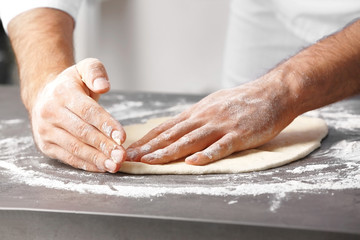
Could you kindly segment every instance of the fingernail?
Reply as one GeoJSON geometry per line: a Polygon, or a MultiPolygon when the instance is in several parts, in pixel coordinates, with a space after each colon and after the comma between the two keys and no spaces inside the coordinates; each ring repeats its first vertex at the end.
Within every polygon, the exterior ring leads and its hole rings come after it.
{"type": "Polygon", "coordinates": [[[116,163],[121,163],[123,159],[124,155],[124,152],[120,150],[116,149],[115,151],[114,149],[111,153],[111,156],[112,160],[116,163]]]}
{"type": "Polygon", "coordinates": [[[110,86],[109,81],[105,78],[98,78],[94,80],[93,84],[94,90],[102,90],[108,88],[110,86]]]}
{"type": "Polygon", "coordinates": [[[117,166],[113,161],[108,159],[108,160],[105,161],[105,165],[106,169],[110,172],[114,172],[115,171],[117,166]]]}
{"type": "Polygon", "coordinates": [[[116,130],[112,132],[111,136],[114,141],[119,145],[123,144],[121,143],[122,133],[120,131],[116,130]]]}

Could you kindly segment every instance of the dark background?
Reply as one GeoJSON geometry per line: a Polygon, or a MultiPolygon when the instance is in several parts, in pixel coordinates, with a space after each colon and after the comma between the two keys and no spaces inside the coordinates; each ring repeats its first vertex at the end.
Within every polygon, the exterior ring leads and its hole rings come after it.
{"type": "Polygon", "coordinates": [[[17,83],[16,82],[16,77],[14,76],[16,71],[15,68],[15,62],[14,57],[8,37],[3,28],[3,26],[1,20],[0,21],[0,26],[1,24],[0,31],[0,84],[8,84],[8,85],[17,83]]]}

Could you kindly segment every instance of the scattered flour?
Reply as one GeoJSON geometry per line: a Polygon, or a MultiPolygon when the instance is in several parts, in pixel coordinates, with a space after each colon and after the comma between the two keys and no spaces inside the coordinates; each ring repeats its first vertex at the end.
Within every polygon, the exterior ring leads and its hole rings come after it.
{"type": "Polygon", "coordinates": [[[322,170],[327,168],[330,166],[327,164],[320,164],[316,165],[311,165],[301,166],[291,170],[287,170],[286,172],[297,174],[301,174],[305,172],[311,171],[322,170]]]}
{"type": "Polygon", "coordinates": [[[283,192],[279,192],[281,193],[277,193],[275,194],[275,198],[271,203],[270,210],[271,212],[275,212],[280,208],[281,204],[281,203],[286,196],[287,195],[283,192]]]}
{"type": "Polygon", "coordinates": [[[233,201],[229,201],[228,204],[230,205],[238,203],[238,201],[236,200],[231,200],[233,201]]]}
{"type": "MultiPolygon", "coordinates": [[[[33,142],[30,136],[15,138],[0,139],[2,154],[0,164],[0,171],[3,175],[7,175],[11,181],[31,186],[70,191],[81,193],[101,194],[137,198],[146,198],[163,196],[169,194],[181,195],[188,194],[219,196],[231,196],[273,194],[277,195],[271,208],[275,212],[283,194],[290,192],[317,192],[327,190],[352,189],[360,187],[360,165],[359,161],[347,165],[336,160],[331,165],[344,167],[327,171],[322,175],[314,174],[311,179],[301,173],[312,172],[329,168],[329,164],[318,164],[308,163],[308,165],[285,170],[275,169],[264,172],[257,172],[238,175],[229,174],[221,175],[214,175],[192,176],[192,181],[182,184],[153,181],[148,181],[155,176],[111,175],[101,175],[105,177],[99,180],[98,175],[70,168],[62,168],[51,164],[51,160],[44,158],[33,153],[33,142]],[[271,181],[254,182],[260,175],[271,177],[271,181]],[[40,162],[36,165],[23,164],[30,159],[40,162]],[[209,186],[208,182],[217,182],[217,184],[209,186]],[[284,173],[289,175],[286,180],[284,173]],[[147,184],[143,184],[145,179],[147,184]]],[[[359,154],[360,149],[352,149],[359,154]]]]}
{"type": "Polygon", "coordinates": [[[337,105],[330,105],[323,108],[322,107],[322,111],[316,110],[308,112],[304,115],[312,117],[317,117],[325,119],[328,125],[334,127],[332,128],[353,132],[360,129],[360,125],[359,116],[352,111],[342,106],[341,107],[337,105]]]}
{"type": "Polygon", "coordinates": [[[11,125],[20,124],[18,123],[23,123],[24,121],[24,119],[12,119],[8,120],[1,120],[0,123],[0,129],[2,129],[7,126],[11,125]]]}
{"type": "MultiPolygon", "coordinates": [[[[168,195],[182,195],[187,194],[217,196],[230,196],[234,197],[248,195],[256,196],[264,194],[271,194],[270,211],[275,212],[281,207],[281,203],[287,199],[287,193],[298,192],[318,193],[331,190],[360,189],[360,144],[358,135],[349,136],[345,139],[341,139],[330,147],[325,149],[321,148],[311,155],[311,160],[305,160],[301,166],[296,163],[280,168],[272,169],[265,171],[240,174],[233,174],[189,176],[151,176],[116,174],[96,174],[70,168],[40,155],[35,149],[30,131],[26,131],[22,136],[4,136],[0,131],[0,176],[16,184],[24,184],[29,186],[68,191],[84,194],[92,194],[136,198],[147,198],[160,197],[168,195]]],[[[165,112],[177,112],[185,109],[188,105],[169,107],[152,111],[145,109],[142,102],[133,101],[115,104],[108,108],[109,112],[119,120],[134,117],[151,116],[165,112]]],[[[339,124],[340,120],[335,120],[335,110],[333,115],[326,112],[328,111],[312,111],[310,115],[326,116],[330,128],[339,128],[354,131],[360,122],[360,116],[353,114],[345,113],[346,124],[339,124]]],[[[0,128],[4,130],[10,127],[23,128],[28,123],[18,119],[0,121],[0,128]]],[[[232,200],[226,204],[236,204],[237,200],[232,200]]]]}
{"type": "Polygon", "coordinates": [[[0,121],[0,124],[3,125],[12,125],[22,123],[24,122],[24,119],[11,119],[9,120],[4,120],[0,121]]]}

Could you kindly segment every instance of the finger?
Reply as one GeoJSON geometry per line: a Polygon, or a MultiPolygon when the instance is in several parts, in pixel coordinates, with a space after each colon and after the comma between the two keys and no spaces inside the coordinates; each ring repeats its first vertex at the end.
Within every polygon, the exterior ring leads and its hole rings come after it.
{"type": "MultiPolygon", "coordinates": [[[[49,142],[57,145],[76,157],[78,159],[82,159],[82,160],[94,165],[98,168],[99,171],[103,171],[105,170],[109,172],[117,172],[120,167],[120,163],[116,163],[116,162],[110,159],[104,154],[96,149],[80,141],[64,130],[59,128],[53,130],[54,135],[55,133],[57,137],[56,142],[49,142]]],[[[61,159],[66,162],[67,162],[73,159],[71,158],[69,159],[61,159]]]]}
{"type": "MultiPolygon", "coordinates": [[[[129,147],[127,150],[128,157],[127,160],[130,161],[140,161],[141,157],[147,154],[155,151],[171,144],[183,136],[187,134],[195,129],[200,127],[202,123],[195,121],[186,121],[175,124],[167,123],[166,127],[172,125],[173,127],[162,132],[155,137],[155,133],[153,138],[147,137],[148,141],[143,141],[144,144],[135,148],[129,147]]],[[[164,126],[158,126],[162,128],[164,126]]],[[[155,128],[154,131],[158,131],[155,128]]]]}
{"type": "Polygon", "coordinates": [[[123,147],[116,144],[114,142],[93,126],[86,123],[81,119],[68,110],[67,109],[63,109],[58,111],[61,112],[60,116],[62,116],[60,122],[57,123],[56,126],[60,127],[69,133],[83,142],[99,150],[109,158],[111,158],[114,162],[118,164],[126,160],[126,153],[123,147]],[[72,123],[68,124],[68,119],[72,119],[72,123]]]}
{"type": "Polygon", "coordinates": [[[231,154],[235,151],[234,149],[234,145],[236,138],[233,134],[227,134],[217,141],[202,151],[194,154],[186,158],[185,161],[187,164],[196,165],[205,165],[209,163],[213,162],[230,155],[231,154]]]}
{"type": "Polygon", "coordinates": [[[85,161],[79,158],[68,152],[56,144],[52,143],[48,143],[45,148],[46,154],[47,155],[51,158],[56,159],[75,168],[81,169],[92,172],[105,172],[105,170],[101,170],[94,164],[90,162],[85,161]]]}
{"type": "Polygon", "coordinates": [[[81,78],[88,88],[95,93],[104,93],[110,90],[110,84],[108,80],[108,76],[104,66],[98,59],[92,58],[88,58],[79,62],[75,65],[78,72],[81,77],[81,78]]]}
{"type": "Polygon", "coordinates": [[[168,146],[162,149],[160,149],[149,154],[145,155],[141,158],[141,162],[152,164],[161,164],[170,162],[176,160],[203,149],[208,146],[213,142],[218,140],[220,137],[220,133],[216,132],[217,131],[212,128],[205,126],[192,131],[179,139],[175,142],[168,146]]]}
{"type": "Polygon", "coordinates": [[[128,148],[129,149],[136,148],[143,145],[147,143],[151,140],[158,136],[158,135],[171,128],[183,121],[184,121],[184,118],[176,117],[177,118],[170,119],[160,124],[156,127],[151,130],[143,137],[139,140],[131,144],[128,148]]]}
{"type": "Polygon", "coordinates": [[[85,122],[92,125],[99,130],[106,136],[113,139],[119,146],[124,142],[126,138],[126,134],[119,122],[112,118],[112,116],[95,101],[91,98],[85,95],[79,95],[66,103],[66,108],[83,120],[85,122]]]}

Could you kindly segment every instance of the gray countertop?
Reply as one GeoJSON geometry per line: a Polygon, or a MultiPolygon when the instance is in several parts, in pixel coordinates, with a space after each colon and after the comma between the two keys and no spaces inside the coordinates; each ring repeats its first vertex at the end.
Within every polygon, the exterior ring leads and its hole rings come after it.
{"type": "MultiPolygon", "coordinates": [[[[26,112],[20,101],[18,87],[0,87],[0,231],[1,239],[45,239],[224,239],[279,239],[360,239],[360,96],[353,98],[307,113],[308,116],[315,116],[325,119],[329,127],[329,134],[323,141],[321,147],[305,158],[282,167],[264,171],[238,174],[186,175],[150,175],[104,174],[91,173],[74,169],[40,154],[34,145],[26,112]]],[[[141,93],[112,92],[103,96],[100,102],[112,115],[124,125],[142,122],[154,117],[174,115],[199,100],[202,96],[141,93]]]]}

